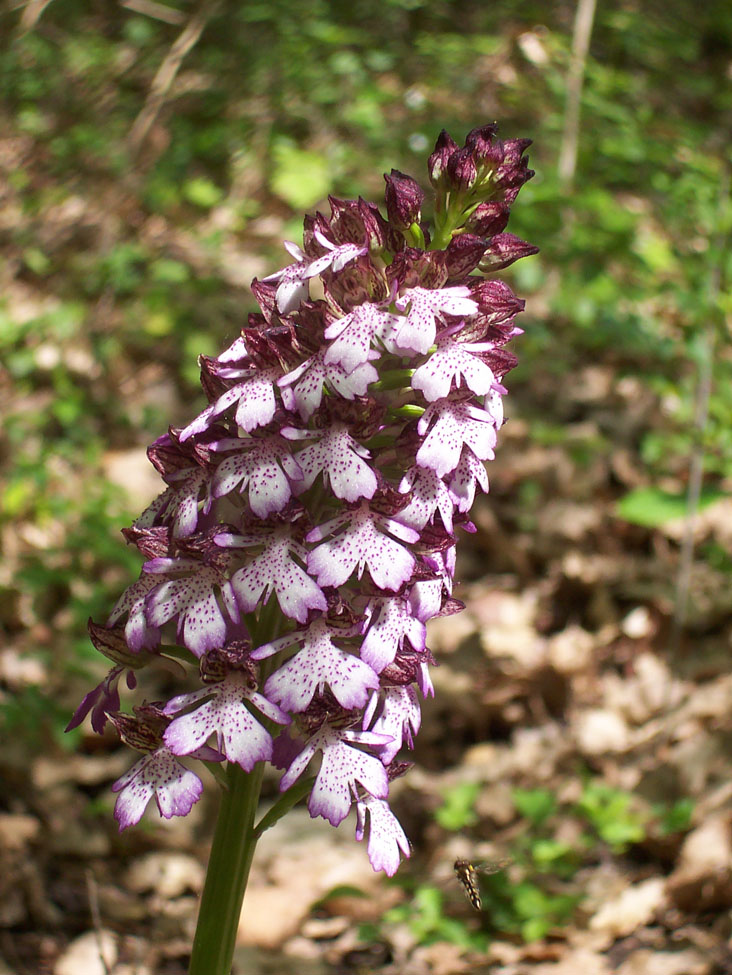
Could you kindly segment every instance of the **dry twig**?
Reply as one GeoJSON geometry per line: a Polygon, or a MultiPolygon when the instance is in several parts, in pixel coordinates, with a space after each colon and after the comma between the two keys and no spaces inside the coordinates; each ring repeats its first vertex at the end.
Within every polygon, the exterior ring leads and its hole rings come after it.
{"type": "Polygon", "coordinates": [[[571,190],[577,161],[581,96],[591,33],[594,19],[596,0],[578,0],[573,35],[572,50],[567,85],[567,96],[563,132],[558,164],[558,172],[560,184],[565,191],[571,190]]]}
{"type": "Polygon", "coordinates": [[[154,78],[145,103],[132,126],[128,138],[129,144],[134,153],[140,148],[165,102],[171,87],[184,59],[198,41],[207,23],[220,7],[220,0],[211,3],[203,4],[196,9],[161,64],[154,78]]]}
{"type": "Polygon", "coordinates": [[[707,322],[702,335],[701,351],[695,403],[694,429],[697,436],[689,466],[686,516],[677,581],[673,628],[670,644],[672,652],[678,648],[682,629],[686,621],[693,563],[695,530],[701,493],[704,469],[704,452],[703,437],[708,421],[710,400],[713,382],[713,367],[717,342],[719,297],[722,289],[722,257],[726,235],[730,234],[725,215],[729,205],[730,183],[730,164],[724,161],[721,173],[717,209],[717,226],[715,230],[712,251],[716,258],[710,269],[707,287],[707,322]]]}
{"type": "Polygon", "coordinates": [[[183,22],[185,15],[182,11],[164,4],[156,2],[156,0],[120,0],[121,6],[133,12],[141,14],[173,25],[177,25],[183,22]]]}
{"type": "Polygon", "coordinates": [[[19,26],[19,34],[22,35],[31,31],[35,28],[43,13],[46,7],[50,4],[51,0],[28,0],[24,7],[19,26]]]}
{"type": "Polygon", "coordinates": [[[106,960],[102,935],[102,928],[97,885],[91,869],[87,868],[85,872],[85,876],[93,927],[97,943],[98,953],[99,960],[102,966],[105,975],[111,975],[111,971],[106,960]]]}

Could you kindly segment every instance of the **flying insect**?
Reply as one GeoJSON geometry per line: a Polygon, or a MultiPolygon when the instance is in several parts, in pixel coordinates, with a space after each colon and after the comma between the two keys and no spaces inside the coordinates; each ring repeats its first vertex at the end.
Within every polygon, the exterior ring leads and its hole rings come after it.
{"type": "Polygon", "coordinates": [[[488,875],[494,874],[505,868],[511,862],[510,858],[504,858],[499,860],[482,862],[476,864],[466,859],[457,859],[454,864],[454,871],[457,878],[464,890],[466,896],[472,907],[477,911],[482,911],[482,904],[478,878],[479,872],[488,875]]]}

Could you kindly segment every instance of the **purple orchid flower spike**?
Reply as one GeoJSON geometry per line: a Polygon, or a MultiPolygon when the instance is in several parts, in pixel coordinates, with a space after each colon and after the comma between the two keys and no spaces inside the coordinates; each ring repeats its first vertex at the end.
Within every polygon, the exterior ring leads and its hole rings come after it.
{"type": "MultiPolygon", "coordinates": [[[[424,192],[413,178],[394,169],[386,179],[385,216],[373,202],[330,198],[331,214],[306,217],[302,245],[285,244],[293,262],[252,285],[260,310],[248,316],[240,336],[216,358],[201,357],[202,384],[209,403],[191,422],[160,437],[148,452],[166,488],[125,534],[145,558],[140,577],[119,597],[106,626],[92,625],[94,644],[112,660],[112,668],[80,704],[69,726],[76,727],[88,716],[99,734],[108,722],[143,756],[113,785],[120,828],[138,823],[153,798],[163,818],[186,815],[202,794],[200,763],[226,782],[220,820],[243,824],[236,831],[218,830],[212,852],[212,886],[243,882],[229,877],[228,864],[247,862],[258,835],[305,796],[310,813],[338,826],[355,806],[357,840],[365,840],[372,868],[393,875],[411,846],[390,804],[390,783],[407,769],[399,754],[413,745],[421,724],[420,700],[433,693],[426,623],[463,607],[453,595],[456,546],[477,492],[489,489],[484,462],[492,458],[503,419],[504,380],[517,361],[505,345],[521,331],[514,322],[524,304],[503,281],[487,276],[537,250],[505,229],[519,188],[533,175],[524,156],[529,140],[499,140],[494,124],[474,129],[461,146],[443,131],[428,162],[429,179],[435,194],[432,223],[423,221],[424,192]],[[172,666],[188,676],[169,701],[121,712],[120,688],[135,689],[140,668],[172,666]],[[257,826],[252,820],[266,763],[281,771],[280,798],[257,826]]],[[[204,895],[191,975],[210,975],[204,947],[235,939],[230,925],[225,939],[216,905],[238,897],[204,895]]]]}

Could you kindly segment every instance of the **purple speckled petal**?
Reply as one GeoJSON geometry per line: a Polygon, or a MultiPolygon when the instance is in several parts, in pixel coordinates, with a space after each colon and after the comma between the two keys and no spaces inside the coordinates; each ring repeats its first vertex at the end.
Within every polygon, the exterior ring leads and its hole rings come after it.
{"type": "Polygon", "coordinates": [[[402,321],[401,317],[385,312],[376,305],[365,303],[358,306],[345,317],[330,324],[324,332],[326,339],[334,339],[327,351],[324,360],[326,364],[339,364],[347,374],[351,374],[356,368],[369,360],[369,353],[376,338],[389,348],[394,330],[402,321]]]}
{"type": "Polygon", "coordinates": [[[319,586],[291,557],[293,547],[285,529],[275,534],[262,552],[247,565],[233,574],[231,584],[240,607],[245,612],[252,612],[264,594],[264,603],[269,597],[270,590],[274,590],[283,613],[303,624],[310,609],[327,610],[327,602],[319,586]]]}
{"type": "Polygon", "coordinates": [[[349,709],[364,707],[369,691],[379,687],[379,680],[373,669],[357,657],[338,648],[332,643],[331,636],[332,631],[323,620],[315,620],[308,629],[303,648],[277,671],[269,677],[265,686],[265,694],[289,711],[298,712],[305,710],[316,692],[322,693],[325,685],[329,685],[335,697],[344,708],[349,709]]]}
{"type": "Polygon", "coordinates": [[[268,424],[273,418],[276,410],[275,383],[280,374],[280,370],[276,368],[268,368],[260,371],[244,384],[247,388],[242,391],[235,414],[236,423],[249,434],[256,428],[268,424]]]}
{"type": "MultiPolygon", "coordinates": [[[[250,771],[258,761],[271,759],[273,739],[242,701],[249,699],[277,723],[289,723],[289,717],[260,695],[248,689],[241,674],[234,672],[221,682],[204,689],[211,699],[195,710],[175,719],[165,731],[164,738],[166,744],[175,755],[187,755],[203,745],[212,734],[216,734],[219,748],[228,760],[240,764],[246,771],[250,771]]],[[[187,702],[180,700],[175,704],[176,709],[205,695],[199,692],[188,696],[187,702]]],[[[175,702],[169,702],[166,712],[173,706],[175,702]]]]}
{"type": "Polygon", "coordinates": [[[418,465],[431,468],[439,477],[443,477],[455,469],[458,465],[464,443],[470,447],[477,457],[484,460],[494,457],[493,449],[496,442],[496,431],[489,413],[460,402],[456,403],[444,398],[429,406],[418,422],[418,432],[422,435],[434,419],[432,427],[417,453],[416,458],[418,465]]]}
{"type": "Polygon", "coordinates": [[[410,846],[404,831],[385,800],[369,796],[357,802],[357,814],[356,839],[361,842],[365,833],[366,814],[368,813],[369,827],[369,837],[367,849],[370,863],[375,871],[383,870],[390,877],[396,873],[400,863],[400,851],[407,859],[410,855],[410,846]]]}
{"type": "Polygon", "coordinates": [[[275,368],[261,370],[225,392],[193,421],[183,429],[179,435],[180,442],[184,442],[192,436],[206,430],[220,414],[233,404],[237,404],[235,416],[237,424],[248,432],[267,424],[273,419],[276,408],[275,383],[281,372],[275,368]]]}
{"type": "Polygon", "coordinates": [[[393,760],[405,740],[409,748],[413,748],[413,736],[418,733],[421,722],[421,711],[414,687],[408,685],[400,687],[387,687],[383,692],[383,703],[381,712],[370,730],[391,736],[393,740],[386,745],[380,753],[380,758],[387,767],[393,760]]]}
{"type": "Polygon", "coordinates": [[[317,751],[322,751],[322,762],[307,806],[312,817],[323,816],[335,827],[347,816],[358,781],[370,794],[384,799],[388,793],[388,778],[384,767],[379,759],[347,743],[386,745],[389,737],[371,732],[335,729],[325,723],[313,736],[282,778],[280,785],[281,792],[287,790],[307,766],[310,760],[317,751]]]}
{"type": "Polygon", "coordinates": [[[109,625],[113,625],[127,613],[128,617],[125,627],[125,639],[130,649],[134,652],[138,652],[143,649],[154,649],[160,644],[160,633],[159,628],[150,624],[145,614],[145,602],[147,597],[160,583],[160,579],[143,572],[138,580],[126,589],[115,605],[109,618],[109,625]]]}
{"type": "Polygon", "coordinates": [[[376,490],[377,482],[376,476],[364,458],[368,458],[368,451],[353,439],[344,425],[335,423],[331,428],[327,429],[319,441],[308,445],[296,455],[296,459],[302,470],[305,488],[310,488],[318,476],[322,472],[325,485],[329,483],[336,496],[352,503],[362,497],[371,498],[376,490]]]}
{"type": "MultiPolygon", "coordinates": [[[[312,737],[292,760],[287,770],[281,778],[279,786],[280,791],[283,792],[290,788],[307,767],[312,758],[321,746],[321,742],[320,731],[312,737]]],[[[285,743],[289,746],[289,741],[285,743]]]]}
{"type": "Polygon", "coordinates": [[[478,310],[478,304],[469,297],[470,293],[468,287],[459,286],[431,290],[420,287],[408,289],[395,301],[396,307],[403,311],[407,311],[407,316],[397,333],[396,344],[399,349],[424,355],[434,343],[437,331],[438,315],[445,313],[453,315],[473,316],[478,310]]]}
{"type": "Polygon", "coordinates": [[[366,504],[362,503],[361,507],[351,512],[351,522],[343,533],[317,547],[308,557],[308,570],[316,575],[319,585],[341,586],[356,570],[360,579],[365,566],[376,585],[380,588],[395,591],[411,577],[415,563],[414,556],[403,546],[376,528],[380,519],[370,511],[366,504]]]}
{"type": "Polygon", "coordinates": [[[485,395],[490,391],[496,381],[492,370],[477,356],[467,351],[468,347],[454,341],[449,336],[437,340],[437,349],[422,366],[415,370],[411,382],[412,388],[422,392],[428,401],[434,401],[449,395],[453,381],[459,384],[461,376],[469,388],[478,395],[485,395]]]}
{"type": "Polygon", "coordinates": [[[356,396],[364,395],[369,384],[378,380],[378,373],[370,362],[365,361],[349,374],[339,363],[325,363],[324,358],[327,350],[321,349],[308,360],[279,380],[279,386],[284,387],[294,383],[293,392],[294,400],[298,411],[303,420],[307,420],[321,404],[324,386],[329,386],[345,398],[351,400],[356,396]]]}
{"type": "Polygon", "coordinates": [[[370,626],[361,647],[361,658],[369,664],[377,674],[379,673],[392,662],[406,637],[414,649],[418,651],[425,650],[426,628],[423,622],[416,618],[409,603],[400,597],[373,600],[369,605],[370,626]]]}
{"type": "Polygon", "coordinates": [[[208,487],[206,472],[198,466],[179,472],[172,477],[170,486],[150,504],[134,522],[135,527],[142,528],[173,522],[173,537],[185,538],[192,534],[197,528],[199,513],[199,502],[203,488],[205,498],[208,487]]]}
{"type": "Polygon", "coordinates": [[[216,469],[213,482],[214,497],[221,497],[231,492],[238,486],[242,492],[249,486],[249,502],[253,513],[260,518],[264,518],[283,509],[292,496],[290,482],[283,468],[286,464],[291,471],[289,453],[277,439],[270,438],[263,440],[241,440],[241,452],[228,456],[216,469]]]}
{"type": "Polygon", "coordinates": [[[449,491],[459,511],[464,512],[469,511],[473,504],[477,483],[486,494],[489,490],[489,481],[485,466],[469,448],[464,448],[458,465],[452,473],[449,483],[449,491]]]}
{"type": "Polygon", "coordinates": [[[172,753],[181,756],[187,755],[203,745],[217,729],[217,715],[215,710],[214,701],[219,697],[220,691],[218,686],[213,686],[205,689],[210,700],[193,711],[177,718],[166,728],[164,735],[164,741],[172,753]]]}
{"type": "Polygon", "coordinates": [[[203,787],[197,775],[183,766],[174,758],[166,747],[162,746],[155,751],[144,756],[112,786],[113,791],[120,793],[116,801],[114,813],[121,831],[139,822],[150,799],[155,796],[159,811],[164,818],[187,815],[201,796],[203,787]]]}
{"type": "Polygon", "coordinates": [[[207,651],[224,645],[227,630],[225,621],[214,591],[222,582],[217,572],[209,567],[200,564],[196,572],[186,577],[165,581],[149,594],[146,601],[146,613],[149,625],[160,626],[177,616],[177,628],[185,646],[198,657],[207,651]]]}
{"type": "Polygon", "coordinates": [[[429,696],[434,697],[435,693],[430,674],[428,664],[425,662],[420,665],[418,673],[417,680],[418,685],[425,699],[429,696]]]}
{"type": "Polygon", "coordinates": [[[296,309],[301,301],[308,297],[307,281],[330,267],[335,271],[341,270],[350,261],[367,252],[366,248],[350,243],[335,246],[320,235],[321,244],[329,248],[329,252],[315,259],[309,259],[297,245],[290,242],[285,242],[286,250],[296,258],[296,262],[262,279],[264,282],[279,281],[276,295],[277,310],[282,314],[286,314],[296,309]]]}
{"type": "Polygon", "coordinates": [[[383,798],[388,794],[388,780],[384,766],[377,758],[347,744],[341,740],[333,740],[324,744],[322,763],[308,803],[308,808],[312,817],[321,816],[329,821],[333,826],[337,826],[348,814],[352,801],[355,782],[359,782],[372,795],[383,798]]]}
{"type": "Polygon", "coordinates": [[[408,601],[414,616],[424,623],[440,613],[443,595],[451,595],[455,566],[455,545],[448,549],[442,553],[435,553],[425,559],[438,574],[438,578],[431,580],[423,580],[414,583],[410,589],[408,601]]]}
{"type": "MultiPolygon", "coordinates": [[[[207,697],[213,693],[213,685],[207,685],[195,691],[183,693],[168,700],[163,709],[163,713],[169,716],[177,713],[207,697]]],[[[179,752],[176,754],[188,754],[185,752],[179,752]]]]}
{"type": "Polygon", "coordinates": [[[453,499],[446,485],[431,468],[413,466],[407,473],[400,484],[399,489],[402,493],[412,492],[410,503],[395,516],[398,521],[414,529],[420,530],[433,521],[435,512],[439,510],[445,528],[452,533],[453,528],[453,499]]]}
{"type": "Polygon", "coordinates": [[[308,630],[303,629],[297,629],[287,634],[268,643],[262,645],[252,650],[251,655],[252,659],[259,660],[265,659],[283,650],[301,643],[308,630]]]}

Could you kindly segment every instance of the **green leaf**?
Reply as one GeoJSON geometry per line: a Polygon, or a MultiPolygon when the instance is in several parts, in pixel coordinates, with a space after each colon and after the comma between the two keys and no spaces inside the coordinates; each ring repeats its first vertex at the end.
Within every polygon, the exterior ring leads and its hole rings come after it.
{"type": "Polygon", "coordinates": [[[633,795],[614,788],[602,782],[591,782],[586,787],[577,803],[577,811],[585,817],[603,841],[613,848],[616,852],[621,852],[630,844],[640,842],[646,834],[647,821],[649,817],[645,810],[636,808],[636,801],[633,795]]]}
{"type": "Polygon", "coordinates": [[[189,270],[187,265],[179,261],[168,258],[160,258],[152,263],[151,268],[151,276],[154,281],[170,284],[180,284],[186,282],[189,278],[189,270]]]}
{"type": "Polygon", "coordinates": [[[222,190],[211,181],[205,178],[199,177],[187,181],[183,187],[183,195],[186,200],[194,205],[204,209],[209,209],[220,203],[224,195],[222,190]]]}
{"type": "Polygon", "coordinates": [[[271,190],[295,209],[307,209],[327,196],[332,184],[333,175],[328,159],[315,152],[300,149],[287,139],[281,139],[274,144],[272,151],[273,169],[269,179],[271,190]]]}
{"type": "Polygon", "coordinates": [[[667,835],[686,830],[690,827],[692,817],[694,810],[694,801],[690,798],[684,798],[679,800],[669,808],[662,808],[656,812],[660,818],[660,827],[662,834],[667,835]]]}
{"type": "Polygon", "coordinates": [[[443,805],[436,810],[435,818],[439,825],[450,831],[459,831],[475,823],[477,819],[474,806],[481,788],[479,783],[463,783],[456,786],[446,793],[443,805]]]}
{"type": "Polygon", "coordinates": [[[48,257],[37,247],[29,247],[23,253],[23,260],[27,267],[35,274],[39,276],[43,276],[48,273],[51,267],[51,263],[48,257]]]}
{"type": "Polygon", "coordinates": [[[531,854],[535,864],[540,868],[544,869],[549,868],[573,853],[573,847],[565,841],[547,838],[548,839],[540,839],[533,843],[531,847],[531,854]]]}
{"type": "Polygon", "coordinates": [[[512,794],[513,801],[518,812],[537,826],[546,821],[557,810],[557,802],[555,796],[550,791],[543,789],[526,790],[522,789],[515,789],[512,794]]]}
{"type": "MultiPolygon", "coordinates": [[[[685,517],[687,508],[686,496],[670,493],[655,487],[646,487],[632,491],[619,501],[615,509],[617,516],[629,522],[647,527],[657,527],[685,517]]],[[[702,491],[699,503],[699,511],[727,496],[724,492],[713,489],[706,489],[702,491]]]]}

